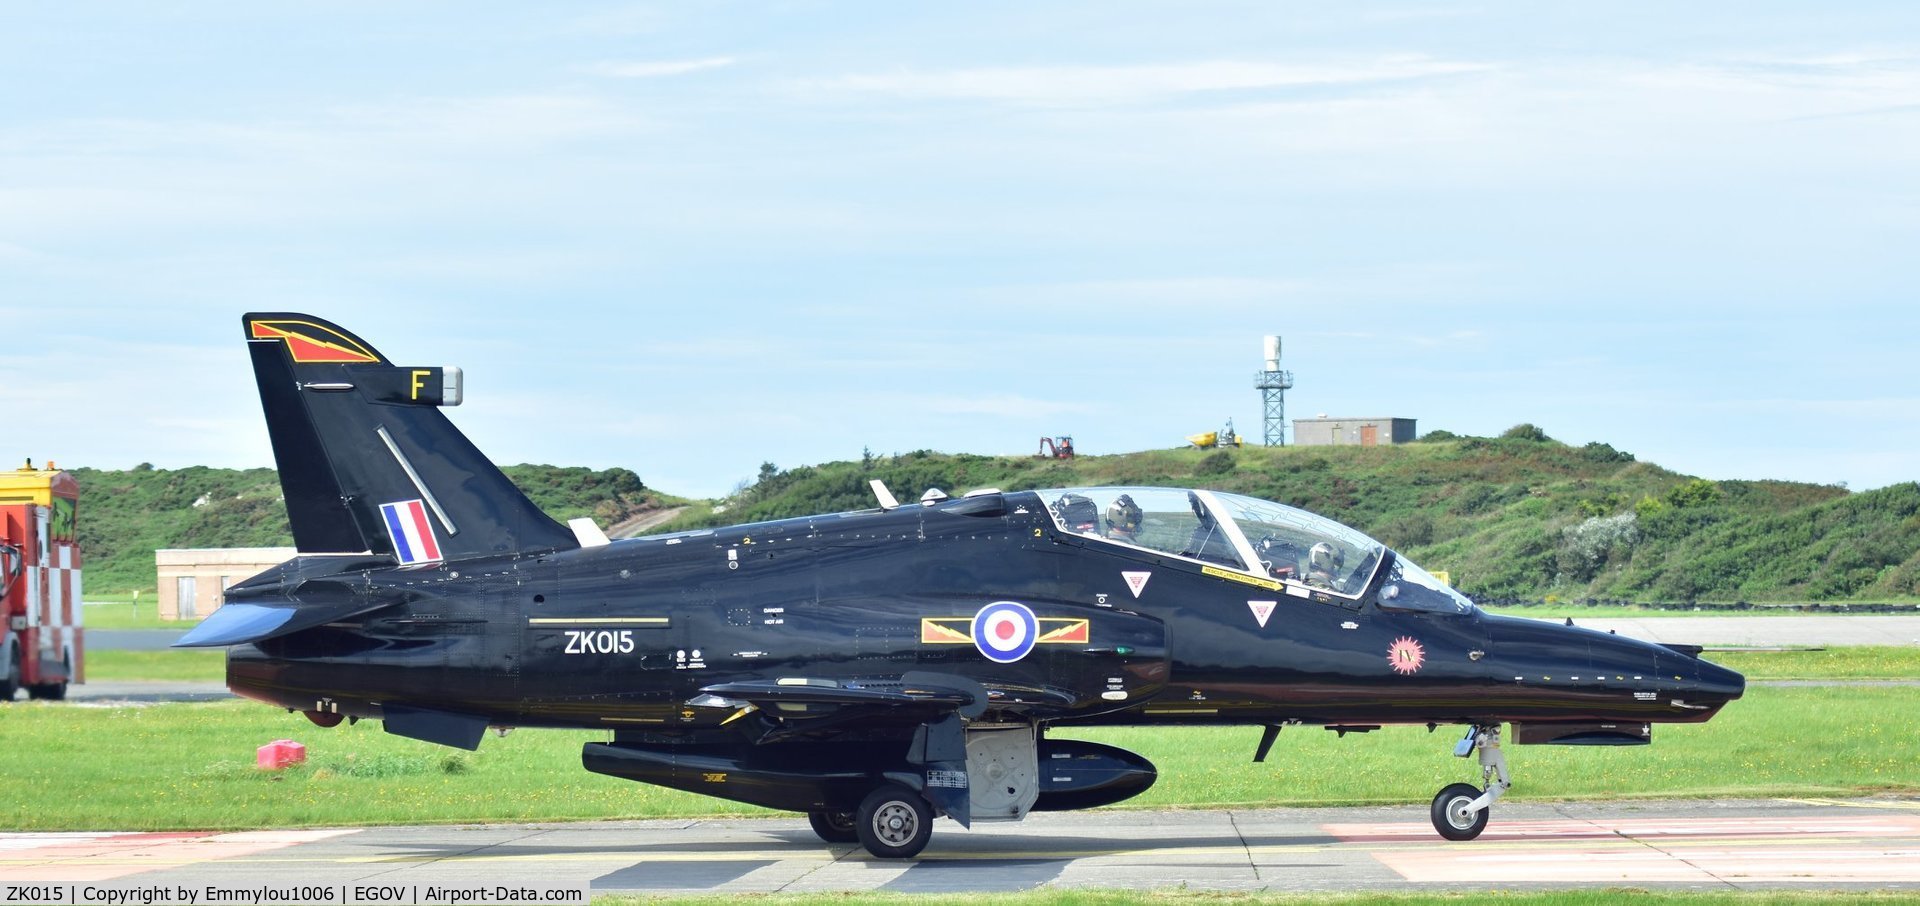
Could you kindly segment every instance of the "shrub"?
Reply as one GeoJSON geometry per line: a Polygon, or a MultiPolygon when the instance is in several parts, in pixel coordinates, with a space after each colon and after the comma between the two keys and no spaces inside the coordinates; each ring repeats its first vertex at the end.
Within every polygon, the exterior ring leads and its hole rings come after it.
{"type": "Polygon", "coordinates": [[[1628,498],[1624,493],[1615,491],[1606,493],[1597,499],[1581,499],[1576,501],[1575,505],[1582,515],[1590,517],[1601,517],[1611,515],[1617,512],[1626,505],[1628,498]]]}
{"type": "Polygon", "coordinates": [[[1563,529],[1561,543],[1555,559],[1560,576],[1569,581],[1585,583],[1595,577],[1607,563],[1616,558],[1625,559],[1640,538],[1635,513],[1624,513],[1614,516],[1590,518],[1578,524],[1563,529]]]}
{"type": "Polygon", "coordinates": [[[1708,506],[1720,501],[1724,495],[1716,483],[1705,479],[1693,479],[1669,490],[1663,497],[1664,501],[1676,508],[1708,506]]]}
{"type": "Polygon", "coordinates": [[[1605,463],[1632,462],[1636,460],[1633,454],[1618,450],[1609,444],[1596,441],[1587,444],[1581,448],[1580,454],[1582,458],[1589,461],[1605,463]]]}
{"type": "Polygon", "coordinates": [[[1422,512],[1414,512],[1400,517],[1384,525],[1379,531],[1380,540],[1396,550],[1405,551],[1410,547],[1427,545],[1433,542],[1434,526],[1431,516],[1422,512]]]}
{"type": "Polygon", "coordinates": [[[1520,423],[1508,429],[1499,436],[1503,439],[1509,439],[1539,442],[1549,442],[1553,441],[1542,429],[1530,423],[1520,423]]]}
{"type": "Polygon", "coordinates": [[[1202,475],[1220,475],[1234,471],[1235,465],[1232,454],[1226,450],[1220,449],[1208,454],[1202,458],[1195,468],[1196,473],[1202,475]]]}

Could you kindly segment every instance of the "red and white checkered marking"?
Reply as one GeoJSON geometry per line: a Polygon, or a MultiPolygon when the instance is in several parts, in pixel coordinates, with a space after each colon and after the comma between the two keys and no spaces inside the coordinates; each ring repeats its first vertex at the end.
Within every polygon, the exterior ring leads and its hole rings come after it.
{"type": "Polygon", "coordinates": [[[1920,883],[1920,816],[1865,814],[1860,815],[1757,818],[1617,819],[1495,822],[1476,842],[1451,844],[1437,839],[1427,823],[1330,824],[1324,830],[1348,844],[1394,844],[1372,855],[1409,881],[1481,883],[1730,882],[1776,883],[1920,883]]]}

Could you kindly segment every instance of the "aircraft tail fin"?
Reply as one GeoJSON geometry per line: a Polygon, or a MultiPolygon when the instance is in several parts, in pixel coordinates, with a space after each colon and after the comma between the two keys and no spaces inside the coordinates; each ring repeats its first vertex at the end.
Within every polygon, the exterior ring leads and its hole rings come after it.
{"type": "Polygon", "coordinates": [[[371,552],[391,555],[403,566],[507,552],[578,547],[574,535],[535,506],[438,409],[461,402],[461,375],[458,367],[398,367],[351,332],[317,317],[294,313],[248,313],[243,322],[295,542],[301,553],[371,552]]]}

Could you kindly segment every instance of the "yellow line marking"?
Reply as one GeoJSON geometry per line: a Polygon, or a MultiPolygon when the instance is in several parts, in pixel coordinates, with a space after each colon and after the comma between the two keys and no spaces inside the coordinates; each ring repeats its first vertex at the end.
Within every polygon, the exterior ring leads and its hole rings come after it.
{"type": "Polygon", "coordinates": [[[1211,566],[1204,566],[1202,572],[1206,575],[1231,581],[1254,586],[1273,591],[1281,590],[1284,586],[1282,582],[1257,577],[1238,572],[1211,566]]]}

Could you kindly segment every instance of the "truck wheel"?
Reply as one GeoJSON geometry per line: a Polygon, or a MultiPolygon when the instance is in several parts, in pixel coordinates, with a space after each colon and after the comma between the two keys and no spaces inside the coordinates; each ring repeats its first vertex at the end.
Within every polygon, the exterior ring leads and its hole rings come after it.
{"type": "Polygon", "coordinates": [[[932,809],[921,795],[899,784],[887,783],[877,788],[864,799],[855,814],[855,829],[863,846],[877,858],[895,859],[908,858],[918,854],[929,842],[932,830],[932,809]]]}
{"type": "Polygon", "coordinates": [[[0,701],[9,702],[14,700],[16,691],[20,688],[20,669],[17,656],[17,650],[9,645],[3,672],[0,672],[0,701]]]}
{"type": "Polygon", "coordinates": [[[854,826],[854,816],[851,812],[837,811],[815,811],[808,814],[810,824],[814,832],[824,841],[830,843],[851,843],[860,841],[854,826]]]}
{"type": "MultiPolygon", "coordinates": [[[[31,684],[26,687],[30,699],[57,701],[64,700],[68,690],[68,681],[64,680],[56,683],[36,684],[31,684]]],[[[66,675],[71,676],[71,667],[70,662],[64,662],[66,670],[66,675]]]]}

